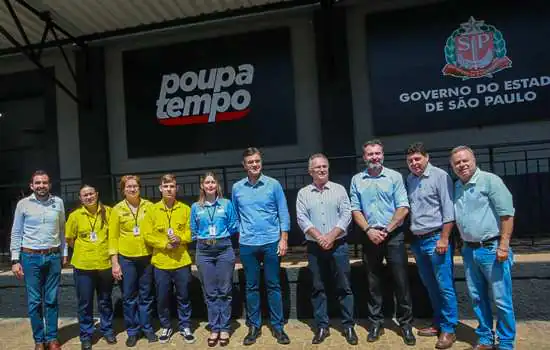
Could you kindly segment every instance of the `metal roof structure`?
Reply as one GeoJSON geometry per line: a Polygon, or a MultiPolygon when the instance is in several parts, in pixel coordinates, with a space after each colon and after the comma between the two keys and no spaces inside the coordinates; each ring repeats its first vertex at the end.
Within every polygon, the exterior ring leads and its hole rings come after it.
{"type": "MultiPolygon", "coordinates": [[[[66,64],[75,80],[76,75],[64,47],[69,45],[86,53],[88,44],[99,40],[180,27],[230,18],[236,18],[253,14],[269,13],[280,10],[317,5],[324,9],[328,9],[342,0],[0,0],[0,58],[5,55],[22,54],[47,76],[46,69],[41,62],[42,50],[49,48],[58,48],[61,52],[66,64]]],[[[61,82],[54,77],[47,77],[55,81],[56,85],[77,102],[81,102],[78,97],[61,82]]]]}
{"type": "Polygon", "coordinates": [[[26,48],[31,50],[70,44],[84,45],[95,40],[174,27],[232,17],[237,17],[254,13],[266,13],[277,10],[336,1],[332,0],[315,1],[311,0],[0,0],[0,56],[22,52],[15,42],[26,48]]]}

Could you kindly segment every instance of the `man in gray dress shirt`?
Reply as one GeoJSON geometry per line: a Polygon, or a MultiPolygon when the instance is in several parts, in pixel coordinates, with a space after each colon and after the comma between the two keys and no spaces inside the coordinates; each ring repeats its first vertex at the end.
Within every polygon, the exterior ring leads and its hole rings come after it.
{"type": "Polygon", "coordinates": [[[309,173],[313,179],[313,183],[304,187],[299,191],[296,204],[298,224],[306,236],[308,256],[308,266],[311,271],[313,280],[312,293],[312,302],[317,329],[312,344],[321,344],[330,334],[328,326],[327,303],[325,290],[326,282],[335,284],[337,294],[340,305],[345,338],[349,344],[355,345],[359,342],[354,329],[354,298],[350,282],[350,266],[348,248],[346,241],[347,229],[351,221],[351,215],[350,200],[344,187],[329,180],[329,162],[324,154],[313,154],[309,160],[309,173]]]}
{"type": "Polygon", "coordinates": [[[458,320],[457,300],[454,287],[453,272],[453,248],[449,238],[454,224],[453,191],[453,183],[449,175],[443,170],[430,164],[428,153],[422,143],[416,143],[409,146],[407,153],[407,164],[411,172],[407,178],[407,191],[410,204],[411,230],[414,235],[414,239],[411,245],[411,249],[415,257],[419,273],[429,295],[433,311],[433,326],[418,330],[420,336],[439,336],[435,346],[438,349],[446,349],[451,347],[456,340],[455,331],[458,320]]]}

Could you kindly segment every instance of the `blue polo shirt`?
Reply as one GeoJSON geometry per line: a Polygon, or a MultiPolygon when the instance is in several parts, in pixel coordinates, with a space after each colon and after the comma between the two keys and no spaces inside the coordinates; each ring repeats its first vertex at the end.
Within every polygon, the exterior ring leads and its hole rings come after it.
{"type": "Polygon", "coordinates": [[[410,214],[411,222],[411,230],[413,234],[420,235],[436,230],[440,230],[444,224],[454,221],[453,192],[453,182],[449,175],[443,170],[428,163],[423,173],[419,177],[412,173],[407,176],[407,188],[411,210],[410,214]]]}
{"type": "Polygon", "coordinates": [[[281,231],[290,231],[290,218],[286,198],[280,183],[275,179],[262,174],[254,185],[249,182],[247,178],[242,179],[233,185],[232,192],[232,200],[240,225],[239,229],[240,233],[239,242],[244,245],[258,246],[275,242],[279,240],[281,231]]]}
{"type": "Polygon", "coordinates": [[[205,202],[202,206],[199,202],[192,203],[191,212],[190,226],[193,240],[202,239],[219,239],[228,237],[238,231],[238,223],[236,214],[233,205],[230,200],[223,198],[217,198],[214,203],[205,202]],[[216,228],[214,237],[210,236],[210,226],[215,226],[216,228]]]}
{"type": "Polygon", "coordinates": [[[500,177],[492,173],[483,171],[478,168],[470,180],[465,184],[458,180],[455,184],[455,194],[454,204],[456,223],[463,240],[469,242],[480,242],[496,236],[500,236],[500,216],[514,216],[515,212],[512,195],[500,177]]]}
{"type": "Polygon", "coordinates": [[[388,168],[384,167],[378,176],[371,176],[366,169],[362,172],[355,175],[352,179],[350,189],[351,211],[361,211],[367,220],[370,226],[375,226],[386,227],[390,222],[397,208],[402,207],[409,207],[406,189],[405,188],[402,175],[398,172],[388,168]]]}

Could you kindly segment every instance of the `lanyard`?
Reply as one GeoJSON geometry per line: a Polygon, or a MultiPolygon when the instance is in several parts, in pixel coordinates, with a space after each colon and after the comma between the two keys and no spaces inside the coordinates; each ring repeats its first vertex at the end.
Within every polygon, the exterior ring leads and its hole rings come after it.
{"type": "Polygon", "coordinates": [[[99,208],[98,208],[94,219],[93,224],[88,215],[86,215],[90,225],[91,229],[90,233],[91,232],[96,232],[94,231],[98,216],[99,216],[99,208]]]}
{"type": "Polygon", "coordinates": [[[217,204],[217,202],[211,206],[207,206],[206,208],[209,218],[209,225],[214,225],[214,220],[217,204]],[[211,212],[210,208],[214,209],[211,212]]]}
{"type": "Polygon", "coordinates": [[[130,205],[128,202],[128,201],[125,200],[125,202],[131,213],[133,217],[135,222],[135,226],[133,227],[138,227],[138,220],[139,212],[141,204],[141,200],[137,208],[136,213],[134,214],[130,205]]]}
{"type": "Polygon", "coordinates": [[[173,213],[174,207],[176,203],[174,201],[174,203],[170,209],[170,211],[164,202],[165,210],[167,211],[165,211],[168,221],[168,228],[171,228],[171,218],[173,213]],[[170,214],[167,213],[170,212],[170,214]]]}

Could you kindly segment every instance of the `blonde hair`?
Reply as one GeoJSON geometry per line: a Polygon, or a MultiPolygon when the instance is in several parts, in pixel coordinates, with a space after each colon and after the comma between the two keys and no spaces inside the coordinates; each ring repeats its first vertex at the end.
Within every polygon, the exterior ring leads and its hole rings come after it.
{"type": "Polygon", "coordinates": [[[161,177],[161,184],[168,183],[177,183],[176,179],[176,175],[169,173],[171,174],[166,174],[161,177]]]}
{"type": "Polygon", "coordinates": [[[120,188],[121,194],[124,198],[125,197],[124,192],[125,187],[127,182],[130,180],[135,180],[140,188],[141,186],[141,184],[140,177],[136,175],[125,175],[121,177],[120,182],[120,188]]]}
{"type": "Polygon", "coordinates": [[[200,193],[199,197],[198,202],[201,207],[204,206],[204,205],[206,198],[206,194],[203,185],[207,177],[211,177],[215,180],[217,185],[216,187],[216,191],[217,197],[223,197],[223,191],[221,187],[220,182],[218,178],[214,172],[210,171],[207,171],[200,179],[200,193]]]}

